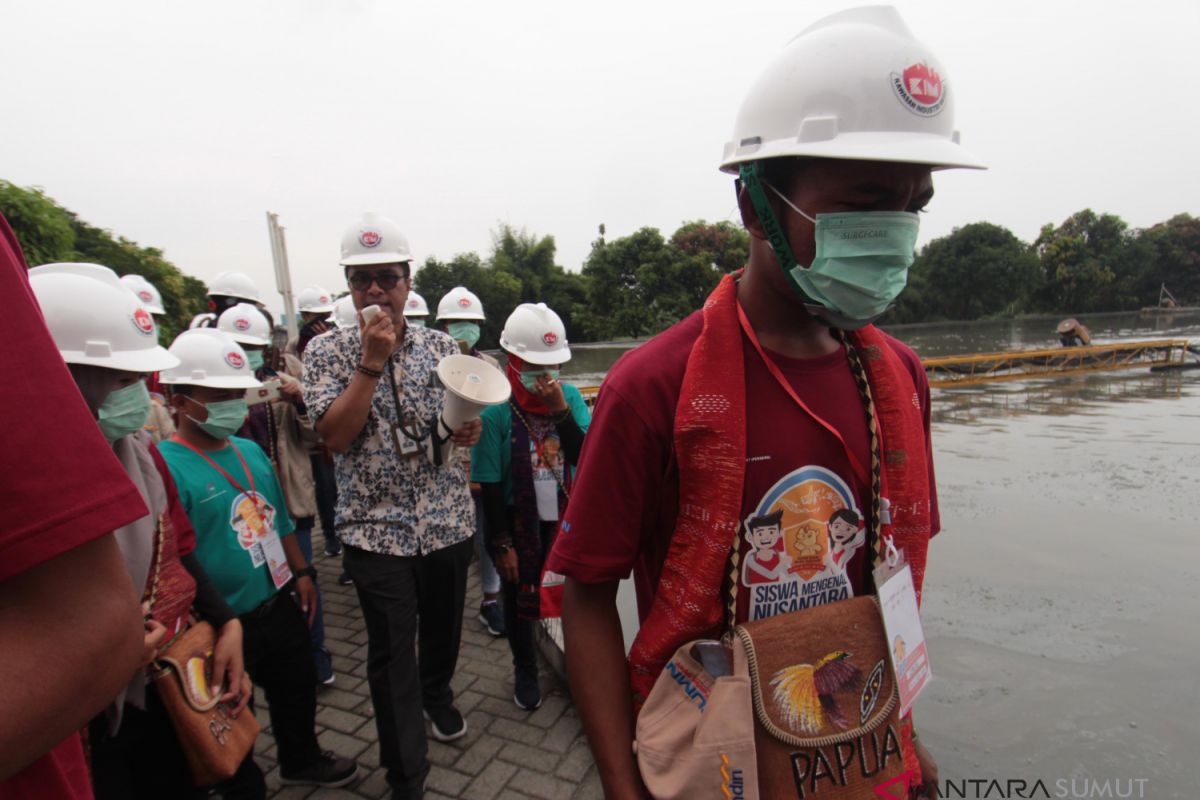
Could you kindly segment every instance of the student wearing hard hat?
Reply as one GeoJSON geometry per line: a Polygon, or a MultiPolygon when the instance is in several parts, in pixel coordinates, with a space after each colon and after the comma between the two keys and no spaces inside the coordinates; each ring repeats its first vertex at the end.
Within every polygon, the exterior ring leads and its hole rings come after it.
{"type": "MultiPolygon", "coordinates": [[[[458,459],[435,465],[424,453],[431,423],[442,410],[446,391],[431,380],[439,360],[460,351],[452,339],[439,331],[407,325],[403,314],[410,286],[412,254],[396,223],[373,213],[348,226],[342,238],[341,261],[360,321],[359,326],[340,329],[312,340],[305,352],[305,401],[319,433],[335,455],[338,490],[337,533],[344,547],[343,563],[356,588],[368,634],[367,670],[383,767],[394,798],[422,797],[429,766],[425,721],[429,720],[433,737],[448,742],[466,735],[468,723],[455,706],[451,683],[457,663],[474,521],[466,473],[458,459]]],[[[452,434],[455,445],[469,447],[477,441],[481,424],[477,419],[452,434]]]]}
{"type": "Polygon", "coordinates": [[[562,319],[543,303],[519,305],[507,319],[499,343],[509,356],[505,370],[513,391],[510,403],[488,407],[482,413],[483,431],[471,454],[472,478],[480,483],[487,544],[503,580],[505,621],[514,666],[514,703],[524,711],[540,707],[534,622],[541,618],[540,591],[544,562],[573,485],[575,468],[590,420],[588,409],[577,387],[559,381],[559,369],[571,356],[562,319]]]}
{"type": "MultiPolygon", "coordinates": [[[[495,358],[478,350],[476,346],[481,334],[480,323],[486,319],[482,304],[478,296],[464,287],[459,286],[452,289],[439,300],[437,318],[438,326],[454,339],[463,353],[472,355],[499,369],[500,365],[495,358]]],[[[475,510],[476,529],[475,542],[481,590],[481,603],[477,619],[489,634],[497,637],[506,635],[505,614],[501,604],[501,580],[485,543],[486,516],[483,512],[481,490],[478,482],[472,473],[471,489],[475,510]]]]}
{"type": "Polygon", "coordinates": [[[160,646],[186,626],[192,607],[219,632],[214,651],[214,684],[230,687],[224,698],[238,714],[253,694],[243,668],[241,624],[208,577],[195,554],[196,538],[165,461],[142,428],[152,403],[143,378],[149,373],[178,366],[179,360],[157,344],[157,329],[148,311],[107,266],[73,263],[40,266],[30,271],[30,282],[58,348],[100,429],[149,508],[149,514],[114,531],[129,573],[141,596],[154,598],[148,608],[142,665],[106,711],[90,723],[91,772],[95,794],[100,799],[183,797],[191,791],[186,761],[148,671],[160,646]]]}
{"type": "MultiPolygon", "coordinates": [[[[317,511],[317,498],[309,450],[317,438],[307,417],[301,385],[302,370],[299,360],[287,353],[272,353],[272,323],[267,313],[244,302],[229,309],[218,319],[217,329],[230,335],[244,350],[255,378],[262,383],[272,382],[279,394],[251,404],[245,423],[236,434],[257,443],[269,456],[281,484],[289,511],[296,524],[294,533],[306,560],[312,563],[312,532],[317,511]]],[[[334,678],[331,655],[326,648],[321,591],[317,584],[317,611],[310,630],[318,683],[332,685],[334,678]]]]}
{"type": "Polygon", "coordinates": [[[314,285],[306,288],[297,295],[296,302],[300,316],[301,325],[296,343],[295,351],[301,357],[308,342],[313,338],[330,330],[329,316],[334,308],[333,296],[322,287],[314,285]]]}
{"type": "MultiPolygon", "coordinates": [[[[246,390],[260,388],[244,349],[225,331],[204,328],[182,332],[169,350],[181,363],[162,373],[161,381],[169,387],[178,422],[177,434],[160,446],[197,536],[197,556],[243,624],[245,668],[264,690],[278,751],[281,783],[339,787],[352,781],[358,772],[355,762],[321,752],[315,731],[316,679],[309,629],[319,609],[314,572],[296,539],[285,496],[267,453],[253,441],[233,435],[243,426],[248,413],[246,390]]],[[[240,796],[265,796],[264,777],[250,755],[222,791],[240,796]]]]}
{"type": "Polygon", "coordinates": [[[415,291],[410,291],[406,302],[404,314],[407,324],[418,327],[425,327],[429,313],[427,304],[423,297],[415,291]]]}
{"type": "MultiPolygon", "coordinates": [[[[175,425],[166,406],[166,399],[161,387],[158,383],[157,374],[150,374],[146,379],[152,402],[151,408],[144,428],[156,444],[174,433],[175,425]]],[[[166,314],[161,295],[155,286],[146,278],[137,274],[122,275],[120,281],[136,295],[143,305],[152,315],[161,316],[166,314]]]]}
{"type": "Polygon", "coordinates": [[[207,286],[208,312],[196,315],[189,324],[190,329],[201,327],[214,327],[219,316],[234,305],[245,302],[261,305],[261,293],[252,278],[240,271],[226,271],[217,275],[207,286]]]}
{"type": "MultiPolygon", "coordinates": [[[[810,25],[773,58],[744,100],[719,166],[734,177],[740,211],[752,245],[744,272],[725,277],[701,310],[619,360],[601,390],[572,498],[548,567],[567,576],[563,618],[571,687],[608,797],[636,797],[642,791],[631,741],[636,713],[674,652],[688,641],[720,635],[731,532],[746,531],[746,521],[782,509],[783,526],[805,524],[822,552],[830,549],[825,522],[838,507],[849,508],[904,549],[919,594],[929,540],[939,529],[929,438],[929,389],[914,351],[871,326],[903,289],[914,254],[919,214],[932,197],[934,169],[982,166],[960,143],[954,127],[954,86],[933,54],[914,38],[894,8],[872,7],[842,11],[810,25]],[[618,581],[633,571],[642,625],[626,660],[614,598],[618,581]],[[884,497],[865,466],[879,455],[879,440],[889,449],[880,469],[884,497]]],[[[873,541],[850,554],[826,576],[794,571],[778,578],[777,595],[737,582],[737,622],[778,613],[772,596],[802,596],[824,578],[853,596],[872,592],[869,570],[883,541],[873,541]]],[[[920,771],[927,791],[937,779],[936,767],[905,719],[902,733],[908,777],[920,771]]],[[[753,543],[739,534],[737,557],[744,560],[753,543]]]]}

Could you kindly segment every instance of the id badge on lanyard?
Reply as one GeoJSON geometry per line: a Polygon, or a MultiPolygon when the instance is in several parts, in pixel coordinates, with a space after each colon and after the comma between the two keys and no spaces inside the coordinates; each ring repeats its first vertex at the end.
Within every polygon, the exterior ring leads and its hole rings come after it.
{"type": "Polygon", "coordinates": [[[888,536],[886,558],[873,572],[888,645],[888,649],[900,696],[900,716],[906,716],[917,698],[932,677],[926,643],[920,618],[911,568],[904,560],[902,551],[897,551],[888,536]]]}

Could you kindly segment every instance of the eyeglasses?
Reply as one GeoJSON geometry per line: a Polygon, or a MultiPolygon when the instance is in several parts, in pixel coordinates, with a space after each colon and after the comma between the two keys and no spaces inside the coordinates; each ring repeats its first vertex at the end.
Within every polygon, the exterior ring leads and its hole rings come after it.
{"type": "Polygon", "coordinates": [[[350,274],[347,279],[351,288],[357,291],[367,291],[373,283],[377,284],[382,291],[392,291],[404,277],[400,273],[388,271],[384,272],[371,272],[363,271],[350,274]]]}

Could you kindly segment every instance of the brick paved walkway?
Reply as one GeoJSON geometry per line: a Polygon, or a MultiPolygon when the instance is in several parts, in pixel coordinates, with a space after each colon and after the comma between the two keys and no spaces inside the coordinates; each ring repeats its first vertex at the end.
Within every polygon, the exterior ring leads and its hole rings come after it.
{"type": "MultiPolygon", "coordinates": [[[[537,798],[580,800],[603,797],[594,764],[564,684],[543,661],[541,668],[542,707],[532,713],[520,710],[513,704],[511,655],[505,640],[489,636],[475,618],[480,598],[476,566],[472,565],[457,675],[453,683],[457,706],[468,720],[468,735],[448,745],[429,739],[431,770],[427,785],[427,800],[462,797],[474,800],[537,798]]],[[[256,743],[256,756],[266,775],[270,797],[284,800],[389,796],[384,771],[380,768],[372,706],[365,678],[367,639],[354,588],[336,585],[342,559],[321,556],[315,558],[325,602],[326,643],[333,655],[336,683],[318,693],[317,725],[321,748],[358,760],[361,775],[353,785],[337,790],[279,786],[273,739],[261,694],[257,704],[264,731],[256,743]]],[[[314,548],[324,538],[317,534],[314,548]]]]}

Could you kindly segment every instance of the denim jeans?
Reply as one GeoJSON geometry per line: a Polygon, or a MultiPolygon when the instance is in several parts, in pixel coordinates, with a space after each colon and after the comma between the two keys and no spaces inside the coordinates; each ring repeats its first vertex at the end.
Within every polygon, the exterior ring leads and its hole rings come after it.
{"type": "MultiPolygon", "coordinates": [[[[314,581],[317,591],[318,602],[315,618],[309,630],[313,658],[319,680],[324,680],[332,674],[331,656],[325,645],[325,629],[323,617],[323,603],[319,583],[314,581]]],[[[313,559],[312,528],[297,528],[292,535],[296,537],[297,542],[307,561],[311,564],[313,559]]]]}

